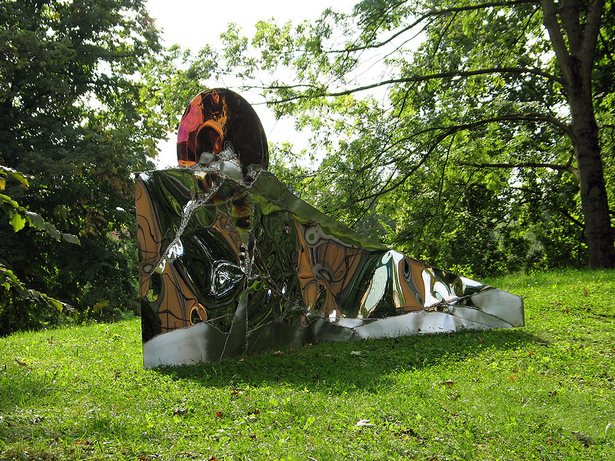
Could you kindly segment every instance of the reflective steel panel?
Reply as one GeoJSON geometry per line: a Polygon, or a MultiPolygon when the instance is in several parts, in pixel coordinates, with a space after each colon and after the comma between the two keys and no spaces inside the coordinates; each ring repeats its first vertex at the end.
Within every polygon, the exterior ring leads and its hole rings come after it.
{"type": "Polygon", "coordinates": [[[254,111],[244,99],[228,90],[207,90],[192,100],[182,120],[178,140],[178,161],[185,167],[141,173],[136,177],[136,196],[144,366],[189,364],[316,342],[523,326],[522,298],[425,264],[361,236],[294,196],[275,176],[265,170],[268,160],[265,134],[254,111]]]}

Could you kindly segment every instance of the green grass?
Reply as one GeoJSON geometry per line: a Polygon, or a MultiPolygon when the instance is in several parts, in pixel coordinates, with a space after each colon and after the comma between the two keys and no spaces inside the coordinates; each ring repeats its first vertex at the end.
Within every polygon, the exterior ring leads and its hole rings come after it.
{"type": "Polygon", "coordinates": [[[214,364],[152,370],[142,369],[139,319],[112,324],[101,324],[31,333],[21,333],[0,339],[0,459],[37,460],[91,459],[164,460],[299,459],[334,460],[347,459],[382,460],[415,458],[436,460],[473,459],[615,460],[615,272],[565,271],[499,278],[488,282],[526,298],[526,328],[321,345],[214,364]],[[369,420],[369,425],[357,426],[359,420],[369,420]]]}

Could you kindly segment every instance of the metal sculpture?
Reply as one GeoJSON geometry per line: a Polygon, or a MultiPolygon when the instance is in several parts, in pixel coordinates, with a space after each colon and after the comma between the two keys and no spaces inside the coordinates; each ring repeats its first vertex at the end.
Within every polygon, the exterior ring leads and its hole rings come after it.
{"type": "Polygon", "coordinates": [[[359,235],[297,198],[273,175],[266,171],[268,156],[266,136],[254,109],[241,97],[225,88],[203,91],[191,101],[180,123],[178,139],[178,162],[182,167],[137,174],[136,195],[144,366],[189,364],[316,342],[511,327],[523,325],[523,302],[519,297],[427,265],[359,235]]]}

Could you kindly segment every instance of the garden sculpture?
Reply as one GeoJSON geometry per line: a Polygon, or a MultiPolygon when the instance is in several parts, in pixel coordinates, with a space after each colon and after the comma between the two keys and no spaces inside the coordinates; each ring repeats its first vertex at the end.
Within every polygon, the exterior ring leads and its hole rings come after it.
{"type": "Polygon", "coordinates": [[[179,167],[142,173],[136,176],[136,203],[144,363],[146,367],[216,361],[227,357],[295,347],[309,343],[522,326],[524,322],[522,298],[426,264],[362,236],[300,200],[268,170],[268,148],[265,132],[253,108],[241,96],[227,89],[214,89],[201,92],[188,105],[179,125],[177,148],[179,167]]]}

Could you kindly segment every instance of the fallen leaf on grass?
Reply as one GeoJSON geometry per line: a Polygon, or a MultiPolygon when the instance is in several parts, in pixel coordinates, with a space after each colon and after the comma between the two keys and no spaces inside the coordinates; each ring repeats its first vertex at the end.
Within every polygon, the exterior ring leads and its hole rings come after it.
{"type": "Polygon", "coordinates": [[[90,440],[82,439],[77,439],[73,441],[73,445],[80,446],[87,446],[92,445],[92,442],[90,440]]]}
{"type": "Polygon", "coordinates": [[[224,415],[225,414],[221,411],[217,411],[216,410],[215,415],[218,418],[222,418],[224,415]]]}

